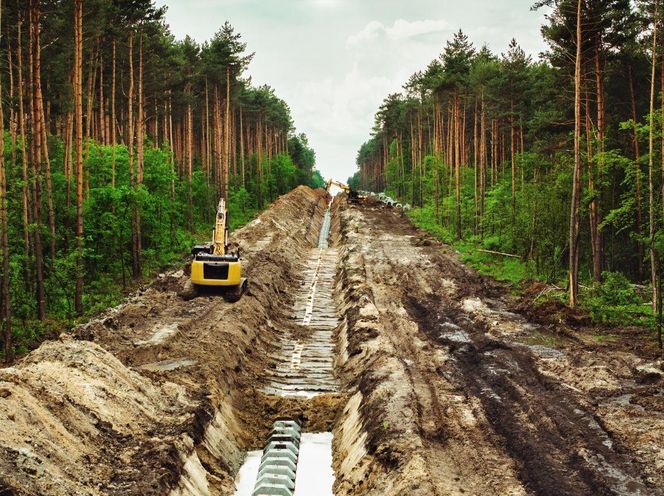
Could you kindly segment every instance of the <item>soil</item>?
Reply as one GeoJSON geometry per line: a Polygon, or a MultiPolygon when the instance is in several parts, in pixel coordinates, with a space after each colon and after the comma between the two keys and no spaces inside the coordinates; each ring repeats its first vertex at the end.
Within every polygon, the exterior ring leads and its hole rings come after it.
{"type": "MultiPolygon", "coordinates": [[[[599,494],[663,495],[664,402],[662,368],[642,339],[640,349],[588,343],[587,321],[581,313],[555,308],[564,318],[541,319],[522,301],[514,301],[502,287],[462,265],[454,252],[416,229],[396,211],[375,207],[344,209],[341,215],[343,245],[343,306],[347,320],[348,361],[344,366],[348,392],[360,395],[359,422],[365,427],[367,454],[350,470],[340,455],[336,458],[338,494],[497,494],[578,495],[599,494]]],[[[554,308],[539,309],[540,315],[554,315],[554,308]]],[[[337,429],[337,442],[343,442],[344,428],[337,429]]]]}
{"type": "Polygon", "coordinates": [[[164,274],[97,319],[41,346],[12,367],[0,371],[0,495],[234,495],[234,478],[247,451],[261,449],[274,419],[297,418],[308,432],[333,431],[336,495],[664,495],[664,372],[661,360],[639,329],[593,329],[583,315],[558,304],[538,308],[532,302],[545,288],[533,285],[521,300],[510,296],[505,286],[483,277],[461,264],[454,251],[413,227],[405,216],[376,202],[349,206],[341,196],[333,202],[330,241],[338,256],[334,303],[339,324],[332,334],[335,342],[334,373],[340,391],[298,398],[266,393],[271,371],[280,363],[284,337],[306,341],[311,334],[293,319],[304,268],[318,239],[328,199],[324,191],[301,187],[282,197],[255,221],[232,235],[243,253],[243,268],[250,283],[249,292],[233,305],[214,293],[187,301],[179,296],[188,281],[186,268],[164,274]],[[598,332],[613,339],[594,340],[598,332]]]}

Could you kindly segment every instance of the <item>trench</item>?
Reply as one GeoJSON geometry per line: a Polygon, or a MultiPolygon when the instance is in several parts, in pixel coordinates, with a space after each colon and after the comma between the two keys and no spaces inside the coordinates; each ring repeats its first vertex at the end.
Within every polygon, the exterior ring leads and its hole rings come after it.
{"type": "MultiPolygon", "coordinates": [[[[321,396],[337,394],[341,388],[334,372],[335,354],[335,331],[339,324],[334,295],[338,258],[338,250],[329,244],[332,216],[330,200],[324,213],[317,246],[309,249],[299,273],[299,285],[294,295],[289,325],[282,330],[275,350],[270,356],[272,363],[265,372],[265,383],[260,390],[263,394],[288,402],[308,401],[321,396]]],[[[307,432],[307,426],[294,418],[262,419],[274,423],[270,436],[264,442],[264,449],[247,452],[235,480],[235,496],[270,495],[283,495],[304,496],[314,494],[325,496],[332,496],[335,477],[333,467],[333,436],[331,432],[307,432]]]]}

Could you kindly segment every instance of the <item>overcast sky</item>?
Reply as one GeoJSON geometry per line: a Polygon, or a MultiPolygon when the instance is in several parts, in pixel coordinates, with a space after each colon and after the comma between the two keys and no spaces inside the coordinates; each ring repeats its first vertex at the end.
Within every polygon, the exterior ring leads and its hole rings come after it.
{"type": "Polygon", "coordinates": [[[256,85],[268,83],[290,105],[297,131],[306,133],[317,156],[317,166],[323,175],[345,181],[355,170],[355,159],[358,148],[369,136],[376,110],[386,95],[399,90],[413,72],[422,69],[441,52],[447,40],[461,27],[477,48],[486,43],[496,54],[503,52],[511,38],[515,37],[525,51],[535,57],[546,48],[539,34],[544,12],[530,12],[531,0],[157,0],[157,5],[168,5],[167,22],[176,37],[181,38],[188,34],[200,42],[210,38],[227,19],[248,43],[248,51],[257,53],[248,71],[256,85]]]}

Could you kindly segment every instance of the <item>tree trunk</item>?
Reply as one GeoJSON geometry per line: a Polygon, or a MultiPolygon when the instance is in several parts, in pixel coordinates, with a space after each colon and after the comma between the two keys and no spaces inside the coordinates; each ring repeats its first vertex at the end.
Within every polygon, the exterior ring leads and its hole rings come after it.
{"type": "Polygon", "coordinates": [[[455,174],[456,211],[456,218],[455,222],[456,228],[456,238],[461,240],[462,234],[461,203],[461,135],[460,137],[461,129],[460,106],[458,94],[455,94],[455,174]]]}
{"type": "Polygon", "coordinates": [[[657,278],[658,269],[657,258],[655,250],[655,208],[656,210],[654,191],[654,128],[655,124],[654,119],[655,85],[657,58],[657,41],[658,6],[659,2],[656,0],[653,21],[653,31],[652,54],[649,109],[649,142],[648,165],[649,207],[649,250],[651,266],[652,304],[653,311],[657,310],[658,293],[657,278]]]}
{"type": "Polygon", "coordinates": [[[34,53],[34,88],[36,92],[35,97],[37,127],[41,143],[41,156],[36,159],[40,161],[43,156],[45,168],[45,178],[47,194],[47,208],[50,238],[49,241],[51,260],[51,264],[55,261],[56,253],[56,237],[55,216],[52,191],[51,170],[48,149],[47,133],[42,94],[41,87],[41,53],[40,20],[39,1],[37,4],[34,14],[35,30],[34,53]]]}
{"type": "MultiPolygon", "coordinates": [[[[595,177],[595,168],[589,158],[589,181],[592,186],[591,195],[591,201],[589,205],[590,229],[592,256],[593,278],[596,282],[601,282],[602,278],[602,236],[599,228],[601,220],[599,196],[600,192],[594,192],[596,182],[595,177]]],[[[603,93],[600,57],[599,48],[596,46],[595,55],[595,76],[597,99],[597,127],[598,149],[599,160],[603,161],[604,126],[603,93]]],[[[598,168],[602,169],[601,161],[598,168]]]]}
{"type": "Polygon", "coordinates": [[[75,0],[75,17],[74,21],[75,35],[75,54],[74,58],[75,70],[74,96],[76,156],[77,222],[76,226],[77,246],[77,269],[75,303],[75,308],[78,315],[82,315],[83,311],[82,301],[84,268],[83,263],[83,211],[82,207],[83,197],[83,128],[82,77],[83,35],[83,0],[75,0]]]}
{"type": "Polygon", "coordinates": [[[116,40],[114,37],[112,44],[112,71],[111,94],[111,114],[110,137],[112,149],[111,152],[112,176],[112,188],[115,189],[116,175],[116,143],[117,145],[116,136],[116,60],[117,62],[116,53],[116,40]]]}
{"type": "Polygon", "coordinates": [[[516,219],[516,173],[517,175],[515,157],[514,118],[514,112],[513,99],[510,103],[511,107],[510,120],[510,150],[511,172],[511,196],[512,218],[512,226],[515,227],[516,219]]]}
{"type": "Polygon", "coordinates": [[[574,166],[569,229],[569,304],[573,307],[578,304],[579,273],[578,269],[579,257],[578,249],[579,241],[580,220],[579,209],[581,190],[581,155],[580,151],[581,141],[581,55],[582,32],[581,23],[582,0],[577,0],[576,52],[575,69],[575,121],[574,144],[574,156],[575,162],[574,166]]]}
{"type": "Polygon", "coordinates": [[[229,178],[230,138],[230,66],[226,66],[226,95],[225,102],[224,125],[223,165],[224,171],[223,196],[227,202],[228,200],[229,178]]]}
{"type": "Polygon", "coordinates": [[[245,160],[244,149],[243,126],[243,114],[242,107],[240,107],[239,118],[239,123],[240,127],[239,132],[240,148],[239,152],[241,165],[241,182],[242,188],[246,188],[245,177],[245,160]]]}
{"type": "MultiPolygon", "coordinates": [[[[130,178],[130,184],[133,189],[136,189],[138,182],[137,180],[138,174],[134,167],[134,144],[135,138],[133,108],[134,88],[133,49],[133,30],[129,30],[129,77],[128,100],[128,113],[127,124],[128,134],[127,138],[128,142],[128,154],[130,178]]],[[[137,241],[138,235],[137,229],[138,215],[138,206],[134,205],[132,211],[132,274],[134,278],[138,278],[141,272],[140,267],[140,258],[137,241]]]]}
{"type": "Polygon", "coordinates": [[[473,199],[474,203],[473,218],[474,219],[473,230],[474,234],[477,234],[478,230],[478,171],[478,153],[479,149],[478,136],[478,103],[477,98],[475,98],[474,105],[473,128],[473,199]]]}
{"type": "Polygon", "coordinates": [[[640,146],[637,128],[637,123],[636,100],[632,65],[630,64],[628,67],[631,108],[631,115],[633,123],[633,137],[635,172],[635,192],[636,198],[635,198],[637,214],[636,225],[637,235],[638,261],[639,281],[643,281],[643,265],[644,249],[643,244],[640,240],[643,222],[641,182],[641,177],[640,146]]]}
{"type": "Polygon", "coordinates": [[[192,178],[193,170],[193,139],[192,135],[193,121],[193,115],[191,103],[191,94],[188,94],[186,131],[187,165],[187,177],[188,199],[188,220],[190,232],[193,234],[195,231],[194,227],[193,214],[192,178]]]}
{"type": "MultiPolygon", "coordinates": [[[[2,259],[2,270],[0,286],[0,318],[2,329],[3,347],[4,359],[8,363],[13,359],[12,322],[11,302],[10,295],[9,250],[8,231],[7,186],[4,156],[4,120],[2,100],[2,86],[0,81],[0,256],[2,259]]],[[[0,1],[0,27],[2,26],[2,10],[0,1]]],[[[1,40],[1,30],[0,28],[0,40],[1,40]]]]}
{"type": "Polygon", "coordinates": [[[41,134],[39,128],[40,119],[37,118],[36,89],[36,82],[34,69],[36,32],[39,28],[38,15],[39,6],[37,0],[29,0],[29,16],[30,33],[29,54],[30,94],[31,148],[34,184],[33,191],[33,219],[35,224],[34,237],[37,312],[38,320],[44,320],[46,315],[46,309],[44,279],[44,269],[41,220],[41,193],[42,189],[41,152],[41,134]]]}
{"type": "MultiPolygon", "coordinates": [[[[25,118],[24,99],[23,63],[22,50],[22,19],[19,17],[17,28],[17,60],[18,90],[18,102],[19,108],[18,117],[21,140],[20,144],[21,150],[22,174],[22,215],[25,256],[30,259],[32,255],[30,228],[30,198],[28,168],[28,155],[26,147],[27,138],[25,118]]],[[[25,278],[27,287],[30,287],[30,280],[26,264],[25,278]]]]}
{"type": "Polygon", "coordinates": [[[481,104],[480,141],[481,139],[480,148],[480,189],[479,208],[480,212],[479,227],[480,236],[483,238],[483,229],[482,225],[484,216],[485,206],[486,184],[486,166],[487,162],[486,135],[486,118],[484,94],[484,90],[482,90],[481,97],[481,104]]]}

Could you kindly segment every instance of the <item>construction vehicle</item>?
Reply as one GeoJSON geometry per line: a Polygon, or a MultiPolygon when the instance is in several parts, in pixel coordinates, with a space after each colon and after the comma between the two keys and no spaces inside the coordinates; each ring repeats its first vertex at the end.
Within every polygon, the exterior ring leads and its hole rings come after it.
{"type": "Polygon", "coordinates": [[[329,194],[332,186],[334,185],[338,187],[344,191],[347,195],[347,201],[350,203],[358,203],[360,199],[359,194],[348,185],[332,179],[333,178],[329,178],[326,183],[326,192],[329,194]]]}
{"type": "Polygon", "coordinates": [[[217,290],[221,292],[226,300],[230,302],[237,302],[248,289],[248,283],[246,278],[242,277],[242,271],[239,248],[234,251],[230,250],[229,224],[227,207],[223,197],[218,203],[215,220],[215,224],[212,235],[212,241],[203,245],[195,245],[192,250],[193,260],[191,264],[191,275],[189,291],[194,293],[186,296],[194,297],[203,289],[217,290]]]}

